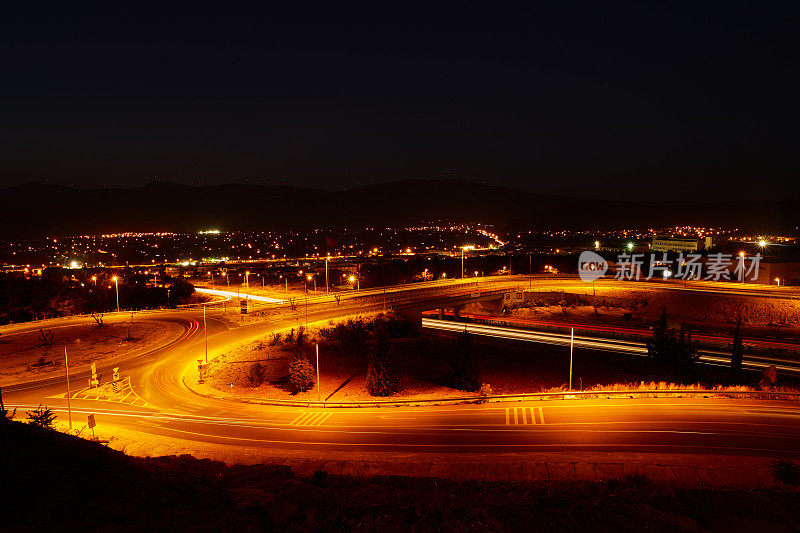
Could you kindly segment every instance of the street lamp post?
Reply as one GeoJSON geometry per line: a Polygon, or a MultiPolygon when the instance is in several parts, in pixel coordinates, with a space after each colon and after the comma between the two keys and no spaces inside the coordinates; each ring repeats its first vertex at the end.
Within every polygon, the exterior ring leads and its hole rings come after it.
{"type": "Polygon", "coordinates": [[[573,362],[573,358],[574,336],[574,326],[571,330],[570,351],[570,357],[569,380],[569,390],[572,391],[572,384],[573,362]]]}
{"type": "Polygon", "coordinates": [[[116,292],[116,307],[118,313],[120,310],[119,298],[118,283],[118,277],[114,275],[113,280],[115,282],[116,292]]]}
{"type": "Polygon", "coordinates": [[[208,343],[207,332],[206,311],[206,307],[204,304],[203,309],[203,319],[204,329],[205,351],[205,362],[207,365],[208,361],[208,343]]]}
{"type": "Polygon", "coordinates": [[[67,391],[67,399],[68,409],[69,425],[70,431],[72,428],[71,405],[70,397],[71,399],[68,362],[67,349],[66,345],[64,346],[65,362],[66,381],[67,391]]]}
{"type": "Polygon", "coordinates": [[[320,378],[319,355],[319,347],[317,342],[316,347],[316,366],[317,380],[318,398],[318,402],[321,401],[321,385],[320,378]]]}
{"type": "Polygon", "coordinates": [[[529,253],[529,291],[533,290],[532,289],[532,255],[533,254],[529,253]]]}
{"type": "Polygon", "coordinates": [[[246,271],[245,274],[245,285],[249,290],[249,271],[246,271]]]}

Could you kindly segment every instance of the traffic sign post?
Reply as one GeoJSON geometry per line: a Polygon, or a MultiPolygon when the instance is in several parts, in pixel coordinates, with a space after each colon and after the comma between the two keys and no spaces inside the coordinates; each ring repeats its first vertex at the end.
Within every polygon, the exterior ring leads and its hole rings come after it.
{"type": "Polygon", "coordinates": [[[96,425],[94,414],[89,414],[88,417],[88,426],[92,431],[92,437],[94,440],[95,436],[95,432],[94,429],[96,425]]]}
{"type": "Polygon", "coordinates": [[[203,359],[197,359],[198,365],[198,384],[200,384],[204,383],[203,374],[203,359]]]}
{"type": "Polygon", "coordinates": [[[119,380],[119,367],[115,367],[114,369],[113,367],[113,374],[112,385],[114,393],[118,392],[118,386],[117,384],[119,380]]]}
{"type": "Polygon", "coordinates": [[[99,386],[99,382],[97,374],[96,365],[96,363],[92,363],[91,366],[91,371],[90,388],[95,388],[99,386]]]}

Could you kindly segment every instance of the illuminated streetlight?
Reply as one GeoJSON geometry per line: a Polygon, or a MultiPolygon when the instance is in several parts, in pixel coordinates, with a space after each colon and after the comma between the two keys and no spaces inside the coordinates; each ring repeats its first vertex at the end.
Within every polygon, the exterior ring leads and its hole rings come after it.
{"type": "Polygon", "coordinates": [[[121,311],[120,310],[119,297],[118,284],[118,280],[117,276],[113,276],[112,280],[115,282],[116,290],[116,302],[117,312],[121,311]]]}
{"type": "Polygon", "coordinates": [[[738,255],[739,255],[740,260],[740,274],[741,278],[740,282],[744,284],[744,263],[745,253],[744,251],[740,251],[738,255]]]}

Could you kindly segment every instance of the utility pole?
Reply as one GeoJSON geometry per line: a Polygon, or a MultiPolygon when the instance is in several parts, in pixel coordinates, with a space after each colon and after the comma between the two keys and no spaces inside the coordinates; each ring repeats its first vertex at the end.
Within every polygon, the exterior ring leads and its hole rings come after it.
{"type": "Polygon", "coordinates": [[[572,384],[573,362],[573,358],[574,336],[574,327],[572,327],[571,330],[570,353],[570,357],[569,380],[569,390],[572,391],[572,384]]]}
{"type": "Polygon", "coordinates": [[[120,311],[119,298],[118,284],[118,280],[117,276],[114,276],[113,279],[115,283],[116,289],[116,302],[117,312],[119,312],[120,311]]]}
{"type": "Polygon", "coordinates": [[[71,403],[71,397],[69,375],[68,358],[66,345],[64,346],[65,362],[66,379],[67,389],[67,395],[68,413],[69,425],[70,431],[72,428],[71,403]]]}
{"type": "Polygon", "coordinates": [[[206,311],[206,307],[204,304],[203,309],[203,322],[204,326],[205,348],[205,362],[207,365],[208,361],[208,345],[207,332],[206,311]]]}
{"type": "Polygon", "coordinates": [[[325,271],[326,289],[326,293],[329,293],[329,289],[328,272],[328,260],[326,257],[325,264],[325,271]]]}
{"type": "Polygon", "coordinates": [[[321,385],[320,378],[319,355],[319,347],[317,342],[316,345],[316,366],[317,380],[318,398],[318,402],[321,401],[321,385]]]}
{"type": "Polygon", "coordinates": [[[533,254],[529,253],[529,291],[532,290],[532,255],[533,254]]]}
{"type": "Polygon", "coordinates": [[[464,276],[464,248],[462,245],[461,252],[461,276],[460,276],[463,280],[464,276]]]}

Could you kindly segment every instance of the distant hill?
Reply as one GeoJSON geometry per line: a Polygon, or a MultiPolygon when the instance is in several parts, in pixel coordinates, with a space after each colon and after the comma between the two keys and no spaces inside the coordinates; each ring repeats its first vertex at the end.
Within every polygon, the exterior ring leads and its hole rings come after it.
{"type": "Polygon", "coordinates": [[[755,231],[792,228],[800,224],[799,200],[731,202],[617,202],[544,195],[456,180],[407,180],[332,192],[323,190],[241,184],[198,187],[158,181],[136,189],[78,189],[55,185],[31,183],[0,190],[1,238],[33,238],[48,235],[92,234],[131,231],[159,231],[192,232],[208,228],[227,230],[270,230],[401,225],[440,221],[462,221],[518,225],[527,229],[576,228],[655,227],[690,224],[709,226],[734,226],[755,231]]]}

